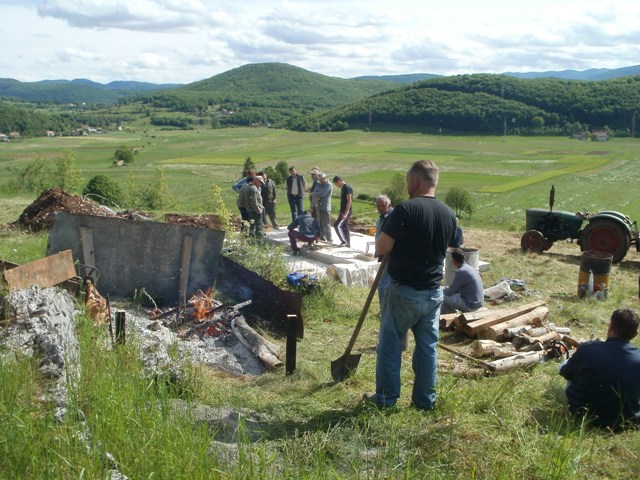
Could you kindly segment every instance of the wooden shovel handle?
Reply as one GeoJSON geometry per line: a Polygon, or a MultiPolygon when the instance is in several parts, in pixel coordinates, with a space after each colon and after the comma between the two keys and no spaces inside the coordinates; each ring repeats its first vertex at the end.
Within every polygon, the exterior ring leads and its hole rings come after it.
{"type": "Polygon", "coordinates": [[[387,253],[383,258],[380,264],[374,280],[365,303],[353,333],[345,351],[344,356],[348,356],[350,354],[360,332],[367,314],[381,277],[387,263],[388,255],[387,253]]]}

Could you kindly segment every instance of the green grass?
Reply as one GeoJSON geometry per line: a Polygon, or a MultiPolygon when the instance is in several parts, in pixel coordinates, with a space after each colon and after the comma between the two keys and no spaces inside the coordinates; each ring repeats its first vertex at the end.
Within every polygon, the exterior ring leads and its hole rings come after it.
{"type": "MultiPolygon", "coordinates": [[[[363,405],[359,398],[375,384],[375,351],[379,306],[374,302],[354,350],[363,354],[356,375],[338,385],[331,381],[330,362],[342,354],[369,289],[328,283],[304,301],[305,338],[298,343],[297,371],[290,377],[276,371],[253,379],[234,379],[208,368],[192,367],[179,387],[145,378],[137,361],[135,341],[113,352],[106,348],[108,334],[85,321],[80,325],[83,378],[73,390],[73,402],[87,419],[72,416],[63,426],[52,422],[52,406],[38,401],[42,389],[36,363],[24,358],[0,361],[0,478],[105,478],[107,470],[101,450],[111,451],[128,478],[303,478],[566,479],[635,478],[640,470],[640,432],[634,429],[614,435],[572,421],[563,398],[564,381],[557,373],[558,363],[550,362],[522,371],[472,381],[451,375],[452,355],[441,352],[437,410],[428,414],[408,408],[412,377],[410,353],[403,354],[401,398],[397,412],[383,413],[363,405]],[[225,446],[212,443],[217,433],[195,418],[193,409],[176,410],[177,402],[255,412],[262,420],[257,436],[246,423],[236,454],[223,454],[225,446]],[[93,448],[87,449],[79,434],[90,431],[93,448]]],[[[580,259],[577,245],[559,242],[543,255],[523,254],[518,247],[526,208],[547,206],[550,183],[556,184],[556,210],[616,209],[640,218],[638,141],[618,138],[601,145],[560,138],[442,137],[419,134],[346,132],[338,134],[303,134],[257,128],[193,132],[128,132],[96,138],[42,139],[0,145],[0,221],[13,221],[36,195],[10,193],[5,188],[10,176],[3,165],[37,157],[54,158],[69,147],[78,153],[78,166],[85,178],[104,171],[126,183],[129,174],[151,182],[157,165],[164,165],[176,203],[171,210],[197,214],[206,210],[208,185],[221,184],[231,211],[236,212],[231,182],[238,177],[245,157],[250,155],[259,168],[283,159],[304,171],[317,164],[331,174],[341,172],[356,191],[375,195],[387,186],[394,172],[404,172],[414,159],[433,156],[441,168],[440,197],[452,186],[462,186],[473,194],[477,206],[472,218],[463,217],[466,243],[479,248],[481,259],[492,264],[482,281],[491,286],[503,277],[524,279],[531,295],[521,297],[520,304],[542,298],[550,308],[550,322],[571,327],[576,337],[604,336],[611,309],[626,306],[637,307],[639,257],[634,251],[612,269],[608,301],[579,301],[576,296],[580,259]],[[130,168],[111,168],[112,152],[121,144],[145,146],[130,168]],[[568,167],[581,168],[534,185],[526,180],[568,167]],[[503,193],[481,193],[482,189],[520,181],[525,184],[503,193]]],[[[1,232],[0,257],[20,263],[45,255],[46,234],[26,234],[8,228],[1,232]]],[[[258,270],[265,268],[264,259],[279,255],[241,250],[238,254],[252,257],[258,270]]],[[[375,219],[372,204],[356,201],[356,216],[375,219]]],[[[448,333],[442,339],[464,349],[471,341],[448,333]]],[[[281,191],[278,215],[284,224],[290,215],[281,191]]],[[[285,346],[280,331],[267,331],[274,341],[285,346]]],[[[280,267],[274,259],[273,272],[278,276],[280,267]]]]}

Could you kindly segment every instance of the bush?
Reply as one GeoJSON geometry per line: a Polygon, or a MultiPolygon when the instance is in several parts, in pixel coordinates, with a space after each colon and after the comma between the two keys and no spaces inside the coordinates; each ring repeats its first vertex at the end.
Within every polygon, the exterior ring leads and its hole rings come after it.
{"type": "Polygon", "coordinates": [[[123,197],[122,191],[118,184],[112,180],[107,176],[103,174],[98,174],[89,180],[82,193],[83,195],[88,196],[104,205],[120,208],[119,204],[122,203],[123,197]]]}
{"type": "Polygon", "coordinates": [[[447,193],[445,197],[445,203],[453,209],[458,217],[464,212],[468,213],[469,218],[473,212],[473,200],[470,193],[460,187],[452,187],[447,193]]]}
{"type": "Polygon", "coordinates": [[[116,161],[122,160],[126,164],[132,163],[134,159],[134,153],[132,149],[128,147],[123,145],[116,150],[114,154],[116,161]]]}
{"type": "Polygon", "coordinates": [[[392,205],[397,205],[408,198],[408,194],[405,175],[400,173],[396,173],[392,178],[390,186],[383,190],[383,193],[388,196],[390,200],[392,205]]]}

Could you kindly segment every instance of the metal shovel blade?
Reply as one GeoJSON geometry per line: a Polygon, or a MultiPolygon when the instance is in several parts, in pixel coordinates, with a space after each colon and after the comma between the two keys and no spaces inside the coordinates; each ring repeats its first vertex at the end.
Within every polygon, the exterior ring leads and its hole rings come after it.
{"type": "Polygon", "coordinates": [[[331,372],[333,380],[337,382],[342,381],[350,377],[356,370],[360,360],[361,354],[347,354],[349,355],[344,355],[331,362],[331,372]]]}

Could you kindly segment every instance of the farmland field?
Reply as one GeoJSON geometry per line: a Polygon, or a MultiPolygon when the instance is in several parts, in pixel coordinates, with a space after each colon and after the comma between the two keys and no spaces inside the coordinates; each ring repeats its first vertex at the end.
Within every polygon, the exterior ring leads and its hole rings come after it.
{"type": "MultiPolygon", "coordinates": [[[[409,165],[417,159],[432,159],[440,166],[441,176],[438,193],[442,198],[452,186],[462,187],[472,194],[476,206],[472,217],[463,219],[464,224],[518,231],[524,228],[524,208],[547,206],[549,189],[553,183],[557,189],[555,209],[568,211],[609,209],[618,210],[637,220],[640,215],[640,194],[634,188],[640,175],[640,140],[618,137],[602,143],[580,141],[562,137],[440,136],[412,133],[350,131],[331,133],[299,133],[282,130],[238,128],[234,129],[181,131],[139,130],[80,137],[34,138],[0,144],[0,193],[14,202],[28,204],[33,198],[33,192],[11,193],[8,187],[12,174],[6,167],[24,165],[37,158],[54,160],[68,150],[76,153],[76,164],[85,182],[95,174],[104,173],[116,180],[124,190],[131,181],[153,182],[159,168],[163,168],[174,199],[173,210],[197,213],[206,211],[208,189],[212,184],[221,185],[226,203],[235,212],[234,196],[229,187],[240,175],[245,158],[249,156],[260,169],[283,160],[304,173],[316,165],[330,176],[340,174],[353,186],[355,195],[362,193],[374,196],[390,185],[391,178],[396,172],[404,173],[409,165]],[[122,144],[136,149],[135,162],[129,166],[115,168],[112,164],[114,152],[122,144]]],[[[356,201],[355,216],[367,220],[376,216],[373,204],[356,201]]],[[[286,205],[282,194],[278,215],[287,219],[286,205]]]]}

